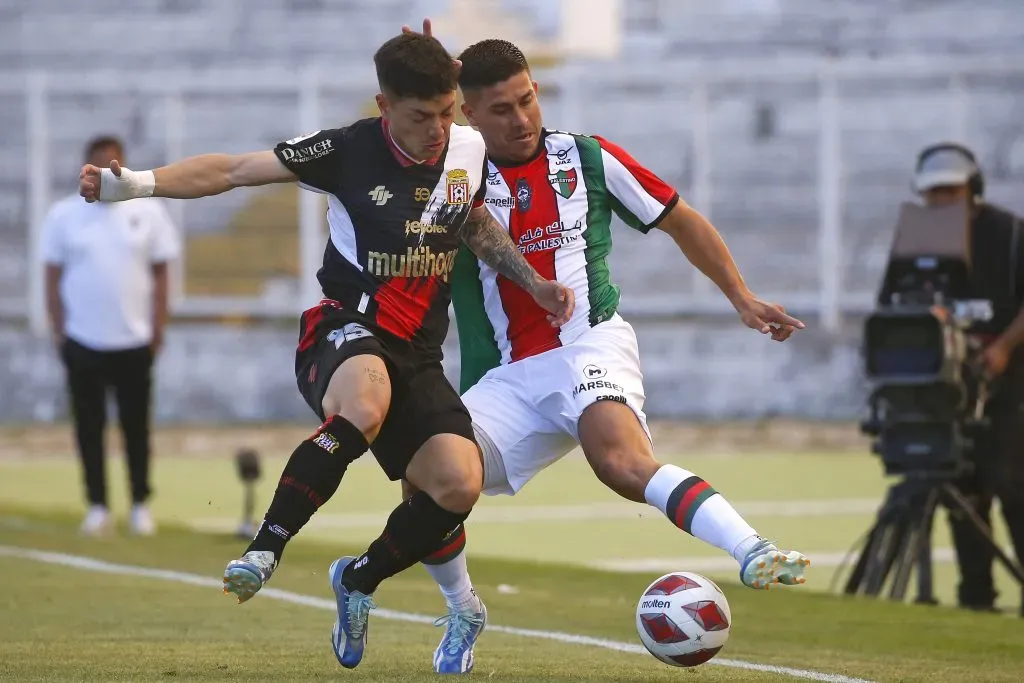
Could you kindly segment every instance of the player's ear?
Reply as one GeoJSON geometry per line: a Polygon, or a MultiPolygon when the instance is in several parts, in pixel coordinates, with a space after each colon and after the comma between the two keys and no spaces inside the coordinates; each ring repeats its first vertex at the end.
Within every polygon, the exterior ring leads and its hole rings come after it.
{"type": "Polygon", "coordinates": [[[532,86],[535,93],[535,95],[539,95],[539,85],[536,80],[531,80],[532,86]]]}
{"type": "Polygon", "coordinates": [[[380,113],[383,118],[388,118],[389,103],[385,95],[379,92],[375,97],[376,104],[380,113]]]}
{"type": "Polygon", "coordinates": [[[461,110],[466,119],[470,126],[474,128],[474,129],[478,128],[475,118],[473,114],[473,110],[468,106],[466,102],[463,102],[461,106],[461,110]]]}

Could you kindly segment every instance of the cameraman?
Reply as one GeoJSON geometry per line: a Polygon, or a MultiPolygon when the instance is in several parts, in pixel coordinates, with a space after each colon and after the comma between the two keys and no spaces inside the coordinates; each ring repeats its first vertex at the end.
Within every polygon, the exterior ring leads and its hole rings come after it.
{"type": "MultiPolygon", "coordinates": [[[[992,426],[976,439],[976,471],[958,485],[979,514],[991,526],[992,499],[998,496],[1018,560],[1024,559],[1024,308],[1024,222],[1009,212],[983,201],[984,179],[973,152],[962,146],[945,142],[925,149],[918,156],[913,186],[931,208],[966,202],[971,213],[972,297],[993,301],[993,319],[973,325],[969,334],[983,345],[983,368],[993,384],[985,412],[992,426]]],[[[982,611],[993,611],[996,594],[993,581],[994,554],[962,514],[951,513],[950,520],[961,578],[958,593],[960,607],[982,611]]]]}

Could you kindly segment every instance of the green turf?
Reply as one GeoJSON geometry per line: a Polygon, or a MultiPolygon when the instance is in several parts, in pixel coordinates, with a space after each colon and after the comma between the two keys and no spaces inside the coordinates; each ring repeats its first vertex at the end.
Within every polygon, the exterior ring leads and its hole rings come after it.
{"type": "MultiPolygon", "coordinates": [[[[729,497],[738,500],[762,500],[852,498],[880,496],[886,487],[875,459],[866,455],[848,454],[751,455],[693,454],[685,456],[663,455],[663,459],[697,472],[729,497]]],[[[238,514],[241,496],[231,459],[159,457],[154,459],[155,509],[163,515],[188,517],[238,514]]],[[[56,457],[0,460],[0,500],[79,509],[81,493],[78,470],[66,453],[56,457]]],[[[502,506],[569,504],[619,501],[595,479],[583,459],[573,454],[549,468],[514,497],[499,496],[485,499],[487,505],[502,506]]],[[[349,469],[340,500],[331,503],[331,512],[350,510],[390,510],[391,497],[398,495],[395,485],[389,482],[368,456],[349,469]]],[[[109,480],[113,506],[124,508],[126,489],[121,459],[113,456],[109,461],[109,480]]],[[[266,500],[271,494],[287,454],[262,458],[264,474],[258,493],[266,500]]]]}
{"type": "MultiPolygon", "coordinates": [[[[0,681],[325,680],[343,675],[350,680],[437,680],[429,673],[430,655],[439,632],[428,627],[374,618],[367,660],[354,672],[340,672],[328,645],[332,617],[329,611],[283,603],[261,596],[240,607],[217,590],[140,578],[101,574],[2,556],[4,589],[0,594],[0,681]]],[[[817,594],[799,589],[760,592],[725,583],[734,619],[732,637],[721,657],[890,681],[1017,681],[1024,666],[1024,622],[942,608],[915,607],[817,594]]],[[[632,614],[637,596],[652,577],[496,559],[480,559],[473,562],[474,579],[495,624],[562,631],[636,643],[632,614]],[[499,593],[498,584],[516,584],[519,594],[499,593]]],[[[478,675],[499,681],[669,681],[787,681],[781,676],[710,666],[683,673],[645,656],[488,632],[478,648],[478,675]]],[[[241,546],[237,540],[166,526],[155,539],[131,539],[119,536],[98,542],[75,535],[76,517],[0,505],[0,545],[58,551],[136,565],[193,572],[215,579],[241,546]]],[[[293,544],[273,581],[273,587],[329,598],[324,572],[336,553],[318,543],[293,544]]],[[[382,607],[435,615],[442,605],[438,592],[421,568],[416,568],[385,583],[377,594],[382,607]]]]}
{"type": "MultiPolygon", "coordinates": [[[[736,568],[722,552],[682,534],[650,507],[625,503],[601,486],[580,457],[570,456],[543,473],[516,496],[482,497],[468,526],[471,557],[526,558],[601,566],[645,559],[666,558],[664,566],[646,565],[648,574],[686,567],[687,558],[720,558],[722,566],[701,571],[716,578],[733,579],[736,568]],[[558,511],[560,506],[600,505],[621,516],[565,519],[558,511]],[[515,522],[517,514],[539,511],[547,518],[515,522]],[[505,521],[492,521],[499,514],[506,515],[505,521]]],[[[701,474],[743,511],[745,502],[827,501],[834,499],[881,500],[887,485],[876,459],[865,454],[830,454],[692,455],[665,458],[701,474]]],[[[158,457],[154,464],[154,510],[160,521],[224,530],[233,529],[241,509],[242,494],[230,459],[158,457]]],[[[398,495],[397,486],[386,479],[369,456],[351,468],[339,492],[306,527],[298,542],[314,541],[365,545],[378,534],[398,495]],[[357,524],[351,523],[351,514],[367,518],[357,524]]],[[[81,511],[81,488],[77,464],[68,456],[51,456],[34,459],[0,459],[0,501],[47,510],[81,511]]],[[[856,514],[784,516],[758,513],[747,517],[766,536],[815,556],[843,554],[872,523],[871,511],[856,514]]],[[[258,487],[257,513],[262,512],[270,498],[284,459],[267,457],[263,461],[264,476],[258,487]]],[[[108,477],[115,511],[122,515],[127,506],[122,459],[110,458],[108,477]]],[[[953,563],[936,562],[936,595],[945,603],[953,602],[957,577],[953,563]]],[[[1020,608],[1020,592],[1000,567],[996,572],[1000,606],[1008,611],[1020,608]]],[[[837,569],[820,562],[810,576],[808,590],[828,590],[837,569]]],[[[936,520],[934,547],[951,547],[943,513],[936,520]]],[[[1006,544],[1006,533],[997,514],[997,537],[1006,544]]]]}
{"type": "MultiPolygon", "coordinates": [[[[2,602],[6,613],[20,616],[16,626],[0,627],[0,679],[24,681],[309,681],[332,680],[342,675],[328,644],[332,617],[328,612],[268,601],[256,601],[237,610],[214,592],[187,586],[157,585],[145,579],[79,575],[69,584],[69,570],[14,560],[9,568],[23,592],[2,602]]],[[[429,669],[436,634],[422,625],[374,623],[371,655],[359,669],[344,674],[346,681],[436,681],[429,669]]],[[[578,680],[579,658],[563,658],[561,645],[549,642],[530,643],[531,655],[525,658],[522,639],[497,633],[488,637],[487,656],[482,658],[478,672],[500,681],[578,680]]],[[[671,681],[674,672],[648,658],[596,650],[585,653],[595,681],[671,681]]],[[[700,678],[707,681],[731,681],[728,669],[713,669],[700,678]]],[[[761,675],[743,680],[784,681],[781,676],[761,675]]]]}

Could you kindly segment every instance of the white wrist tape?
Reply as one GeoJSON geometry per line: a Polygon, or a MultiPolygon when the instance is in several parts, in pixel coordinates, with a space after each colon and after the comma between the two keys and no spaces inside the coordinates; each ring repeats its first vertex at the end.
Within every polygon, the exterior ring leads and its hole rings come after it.
{"type": "Polygon", "coordinates": [[[155,174],[150,170],[137,172],[122,166],[120,177],[114,175],[108,167],[101,170],[100,191],[99,201],[113,202],[152,196],[155,189],[155,174]]]}

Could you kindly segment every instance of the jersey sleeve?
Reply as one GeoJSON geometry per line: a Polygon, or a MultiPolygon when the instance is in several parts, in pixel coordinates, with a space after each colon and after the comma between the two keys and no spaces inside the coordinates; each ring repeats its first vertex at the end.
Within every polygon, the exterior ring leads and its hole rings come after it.
{"type": "Polygon", "coordinates": [[[622,148],[600,137],[594,136],[600,146],[605,175],[605,183],[610,197],[613,210],[631,227],[645,233],[657,225],[680,200],[676,190],[652,172],[640,164],[622,148]]]}
{"type": "Polygon", "coordinates": [[[299,183],[308,189],[323,193],[336,193],[339,189],[341,174],[341,164],[344,154],[345,129],[322,130],[282,142],[275,147],[274,152],[283,165],[298,177],[299,183]]]}

